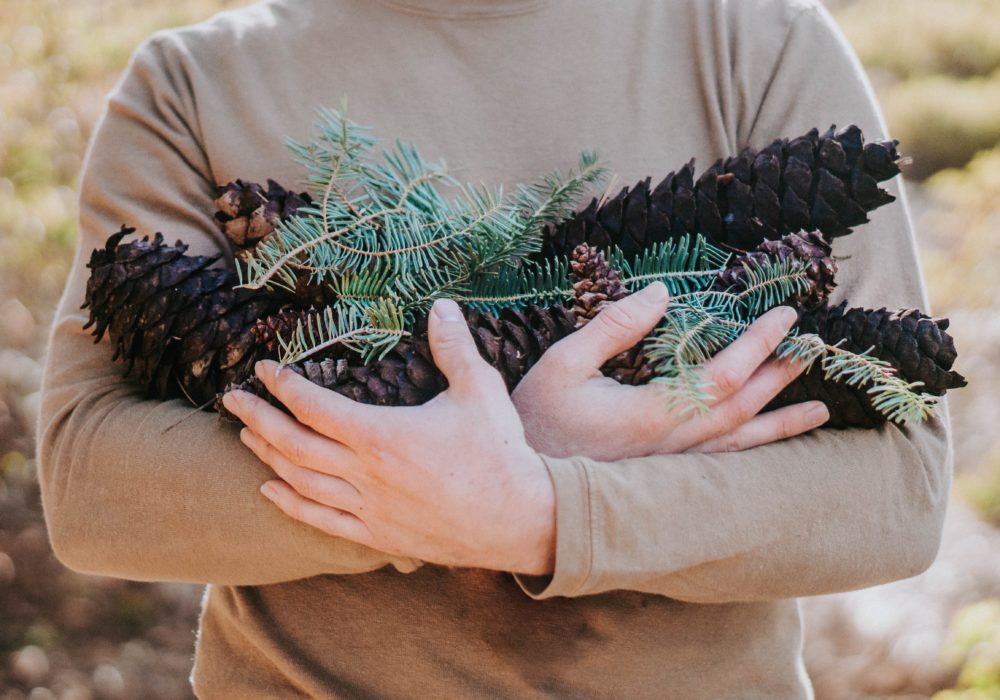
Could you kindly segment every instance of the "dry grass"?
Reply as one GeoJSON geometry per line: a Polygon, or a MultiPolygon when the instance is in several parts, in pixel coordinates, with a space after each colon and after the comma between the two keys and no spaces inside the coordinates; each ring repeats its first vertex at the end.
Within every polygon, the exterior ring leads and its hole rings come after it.
{"type": "Polygon", "coordinates": [[[988,75],[1000,67],[1000,2],[995,0],[858,0],[838,11],[837,18],[865,65],[870,69],[885,71],[900,79],[932,75],[949,75],[961,77],[988,75]]]}

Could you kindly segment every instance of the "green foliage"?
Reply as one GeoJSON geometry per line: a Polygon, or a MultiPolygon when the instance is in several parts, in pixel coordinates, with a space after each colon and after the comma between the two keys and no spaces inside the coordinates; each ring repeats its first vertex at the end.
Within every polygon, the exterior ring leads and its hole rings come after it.
{"type": "MultiPolygon", "coordinates": [[[[789,260],[765,265],[745,265],[746,280],[740,287],[724,291],[707,291],[690,293],[673,299],[666,312],[664,321],[646,342],[645,349],[656,370],[656,382],[666,385],[671,407],[683,412],[691,410],[708,411],[712,383],[706,380],[702,366],[721,350],[741,336],[761,313],[809,287],[809,280],[804,263],[789,260]]],[[[845,383],[850,386],[869,386],[873,406],[890,420],[901,424],[925,420],[932,415],[936,404],[936,397],[916,392],[920,383],[908,383],[900,379],[889,364],[865,353],[852,353],[812,335],[797,335],[793,332],[778,346],[777,356],[794,360],[809,368],[819,360],[826,380],[845,383]]]]}
{"type": "Polygon", "coordinates": [[[317,353],[336,345],[344,346],[361,354],[366,362],[380,357],[406,334],[404,318],[401,309],[389,299],[380,299],[364,306],[336,304],[326,307],[317,317],[309,317],[307,321],[299,325],[291,339],[278,338],[281,348],[282,364],[300,362],[317,353]]]}
{"type": "Polygon", "coordinates": [[[961,77],[989,74],[1000,67],[1000,0],[858,0],[837,13],[837,18],[867,68],[884,70],[901,79],[932,75],[950,75],[961,77]]]}
{"type": "MultiPolygon", "coordinates": [[[[294,156],[307,168],[316,205],[302,210],[261,243],[239,271],[242,284],[252,289],[279,286],[293,291],[304,275],[312,282],[330,284],[339,300],[299,328],[291,340],[282,340],[281,362],[295,363],[340,343],[361,353],[366,362],[387,353],[437,297],[452,297],[482,311],[498,313],[505,308],[568,303],[574,296],[568,259],[531,263],[526,258],[540,248],[541,227],[569,214],[586,186],[604,177],[594,153],[584,153],[577,172],[551,173],[538,183],[519,186],[513,202],[487,188],[458,185],[442,164],[427,164],[413,146],[399,143],[376,159],[377,140],[336,110],[320,111],[315,139],[307,144],[289,143],[294,156]]],[[[700,236],[657,244],[629,262],[617,248],[608,254],[626,288],[662,280],[674,296],[662,322],[645,346],[658,380],[667,386],[672,407],[706,410],[710,398],[702,367],[716,353],[739,337],[761,313],[810,288],[806,265],[797,259],[744,262],[739,285],[727,290],[711,289],[730,256],[700,236]]],[[[935,401],[897,378],[889,364],[805,337],[788,337],[778,354],[809,364],[821,358],[826,378],[853,386],[870,385],[874,406],[897,423],[926,419],[935,401]]]]}
{"type": "Polygon", "coordinates": [[[943,171],[926,182],[932,206],[924,220],[926,237],[923,248],[923,258],[931,294],[939,308],[952,309],[959,308],[989,310],[1000,301],[997,284],[1000,255],[1000,237],[998,233],[1000,217],[1000,147],[981,153],[966,168],[943,171]]]}
{"type": "Polygon", "coordinates": [[[315,282],[330,284],[356,305],[366,305],[376,298],[392,298],[408,316],[427,308],[436,297],[469,295],[482,279],[499,275],[504,266],[514,266],[541,247],[541,226],[570,212],[583,188],[602,179],[605,173],[592,152],[583,154],[578,172],[550,174],[537,184],[521,186],[513,200],[483,186],[460,185],[449,174],[443,164],[427,164],[413,146],[400,143],[377,159],[373,153],[378,141],[339,112],[327,109],[320,112],[314,140],[307,144],[289,143],[293,154],[309,171],[309,184],[318,203],[283,225],[276,234],[258,246],[239,273],[246,287],[282,286],[293,290],[299,277],[306,274],[315,282]]]}
{"type": "Polygon", "coordinates": [[[622,282],[626,287],[641,287],[656,281],[664,283],[673,297],[704,289],[712,283],[731,256],[700,235],[692,239],[685,235],[679,239],[655,244],[631,260],[627,260],[616,250],[612,252],[609,261],[614,268],[620,270],[622,282]]]}
{"type": "Polygon", "coordinates": [[[962,475],[957,482],[958,490],[967,502],[985,518],[1000,527],[1000,447],[985,458],[979,469],[967,474],[962,475]]]}
{"type": "Polygon", "coordinates": [[[894,136],[902,142],[905,153],[913,158],[912,163],[904,169],[906,177],[924,179],[943,169],[966,165],[978,152],[1000,146],[1000,69],[988,76],[957,79],[941,76],[922,77],[893,86],[884,93],[883,104],[894,136]]]}
{"type": "Polygon", "coordinates": [[[956,688],[935,695],[934,700],[1000,700],[1000,600],[993,599],[984,601],[965,607],[954,617],[944,652],[947,663],[960,669],[956,688]]]}
{"type": "Polygon", "coordinates": [[[59,296],[71,261],[76,231],[76,204],[75,183],[88,139],[103,106],[104,99],[135,47],[157,29],[198,21],[219,10],[246,3],[240,0],[175,0],[167,4],[156,0],[111,0],[71,3],[48,0],[20,0],[0,3],[0,233],[0,299],[16,295],[37,317],[46,318],[59,296]]]}

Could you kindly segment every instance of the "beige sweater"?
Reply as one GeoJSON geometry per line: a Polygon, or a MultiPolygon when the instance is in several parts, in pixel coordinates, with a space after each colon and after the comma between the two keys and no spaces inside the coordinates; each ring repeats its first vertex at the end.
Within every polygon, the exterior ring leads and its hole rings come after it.
{"type": "MultiPolygon", "coordinates": [[[[304,174],[285,153],[284,137],[307,138],[316,107],[349,101],[350,116],[385,137],[414,141],[430,158],[445,157],[465,180],[512,184],[574,163],[579,150],[595,147],[627,183],[676,168],[693,155],[704,166],[749,144],[761,147],[776,137],[856,121],[872,139],[886,134],[864,74],[825,10],[814,0],[278,0],[220,15],[194,27],[158,33],[137,50],[96,132],[82,177],[80,247],[52,337],[45,378],[39,443],[44,506],[56,555],[73,569],[139,580],[208,582],[192,682],[201,697],[511,697],[802,698],[811,695],[800,657],[802,635],[796,597],[862,587],[918,573],[935,557],[951,475],[945,419],[906,429],[822,431],[737,454],[684,454],[602,463],[580,458],[547,460],[557,497],[557,556],[554,576],[529,580],[499,572],[448,569],[393,557],[327,536],[287,519],[257,493],[269,472],[239,443],[235,429],[204,413],[163,432],[189,412],[185,404],[148,402],[111,361],[108,344],[92,345],[81,310],[88,254],[123,223],[185,240],[196,254],[226,249],[211,219],[213,185],[235,179],[300,181],[304,174]]],[[[837,295],[859,305],[926,306],[905,201],[875,212],[872,224],[835,245],[843,264],[837,295]]]]}

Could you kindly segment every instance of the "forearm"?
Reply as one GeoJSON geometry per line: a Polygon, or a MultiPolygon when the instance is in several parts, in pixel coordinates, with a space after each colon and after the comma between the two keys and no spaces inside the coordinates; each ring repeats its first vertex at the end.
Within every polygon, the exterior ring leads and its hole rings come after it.
{"type": "Polygon", "coordinates": [[[93,345],[77,315],[67,315],[56,328],[47,362],[39,440],[40,474],[44,509],[55,553],[66,566],[85,572],[141,580],[177,580],[243,585],[272,583],[321,574],[364,572],[392,563],[403,571],[413,570],[419,562],[390,556],[346,540],[334,538],[286,518],[259,495],[259,485],[274,475],[238,441],[237,431],[211,414],[196,412],[182,402],[161,403],[142,399],[139,390],[120,377],[121,367],[111,363],[108,344],[93,345]]]}
{"type": "Polygon", "coordinates": [[[614,589],[640,590],[694,602],[719,603],[811,595],[858,588],[914,575],[928,566],[936,554],[951,479],[944,419],[937,419],[910,430],[891,426],[869,431],[822,431],[740,453],[674,455],[607,463],[578,458],[547,461],[556,488],[557,542],[555,574],[550,578],[521,578],[522,584],[536,597],[588,595],[614,589]]]}
{"type": "Polygon", "coordinates": [[[136,227],[141,236],[163,231],[169,239],[182,239],[194,254],[215,254],[225,244],[212,221],[213,169],[200,139],[194,97],[187,93],[186,60],[170,38],[153,39],[138,49],[98,126],[81,175],[79,246],[56,321],[46,362],[39,430],[39,461],[43,503],[55,553],[69,567],[88,572],[143,580],[164,579],[233,584],[264,584],[320,574],[369,571],[390,563],[409,571],[418,563],[324,534],[285,518],[258,493],[259,486],[273,474],[238,441],[237,430],[180,402],[161,403],[144,399],[142,388],[121,376],[125,365],[113,362],[110,342],[96,344],[83,327],[87,315],[78,309],[84,300],[90,253],[123,224],[136,227]]]}

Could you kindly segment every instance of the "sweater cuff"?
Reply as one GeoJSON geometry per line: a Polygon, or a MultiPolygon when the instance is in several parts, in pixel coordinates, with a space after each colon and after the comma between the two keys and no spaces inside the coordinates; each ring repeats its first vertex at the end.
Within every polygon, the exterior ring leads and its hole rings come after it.
{"type": "Polygon", "coordinates": [[[553,574],[540,576],[514,574],[514,578],[523,591],[533,599],[538,600],[559,596],[578,596],[591,575],[592,563],[593,525],[589,482],[585,466],[581,460],[572,458],[558,459],[541,455],[554,486],[556,515],[556,554],[553,574]]]}

